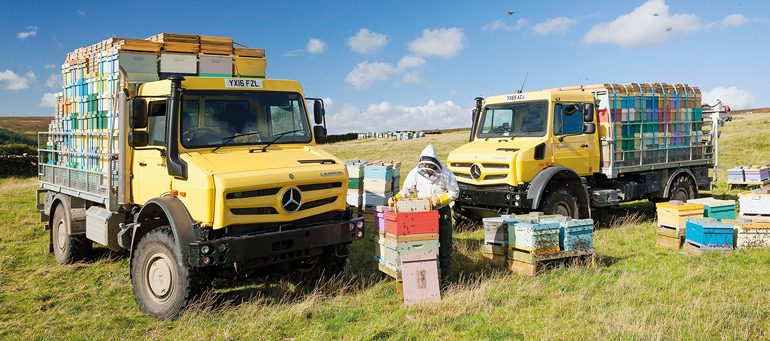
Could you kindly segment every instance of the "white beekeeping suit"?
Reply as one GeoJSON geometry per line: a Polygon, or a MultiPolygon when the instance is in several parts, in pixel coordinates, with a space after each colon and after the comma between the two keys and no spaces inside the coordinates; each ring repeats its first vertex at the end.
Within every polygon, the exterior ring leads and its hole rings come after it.
{"type": "Polygon", "coordinates": [[[431,198],[435,210],[448,204],[459,196],[459,188],[455,176],[449,169],[442,167],[435,149],[432,145],[428,145],[423,150],[417,167],[411,170],[406,178],[402,189],[394,198],[407,198],[416,192],[418,197],[431,198]]]}

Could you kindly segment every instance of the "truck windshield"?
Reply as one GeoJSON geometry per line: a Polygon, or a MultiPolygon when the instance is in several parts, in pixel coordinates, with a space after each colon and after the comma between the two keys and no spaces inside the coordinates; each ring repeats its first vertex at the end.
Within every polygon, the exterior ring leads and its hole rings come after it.
{"type": "Polygon", "coordinates": [[[525,102],[496,104],[487,106],[484,111],[480,121],[480,126],[477,135],[480,138],[485,138],[501,136],[545,136],[548,110],[548,101],[538,101],[536,102],[525,102]]]}
{"type": "Polygon", "coordinates": [[[229,146],[265,144],[270,143],[283,134],[279,143],[308,143],[312,139],[302,96],[296,93],[279,93],[247,91],[186,91],[182,97],[180,128],[183,147],[188,148],[195,148],[217,146],[225,143],[229,146]]]}

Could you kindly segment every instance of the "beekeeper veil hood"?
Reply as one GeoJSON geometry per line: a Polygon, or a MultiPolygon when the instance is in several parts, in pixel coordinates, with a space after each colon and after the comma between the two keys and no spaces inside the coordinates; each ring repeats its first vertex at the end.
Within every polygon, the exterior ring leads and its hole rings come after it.
{"type": "Polygon", "coordinates": [[[423,149],[418,166],[418,173],[425,178],[432,182],[436,181],[439,177],[441,173],[441,164],[439,160],[435,149],[432,145],[428,145],[423,149]]]}

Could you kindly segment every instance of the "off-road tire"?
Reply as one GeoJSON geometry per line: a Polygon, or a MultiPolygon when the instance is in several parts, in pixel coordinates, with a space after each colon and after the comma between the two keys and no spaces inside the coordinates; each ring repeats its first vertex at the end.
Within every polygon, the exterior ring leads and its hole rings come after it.
{"type": "Polygon", "coordinates": [[[545,215],[559,215],[568,216],[577,219],[579,218],[580,206],[577,198],[572,191],[565,187],[557,186],[550,186],[546,188],[543,198],[542,198],[540,207],[545,215]]]}
{"type": "Polygon", "coordinates": [[[191,300],[202,293],[211,283],[210,278],[204,275],[198,270],[187,265],[176,246],[170,227],[164,226],[151,231],[144,235],[139,242],[133,254],[131,270],[131,280],[136,303],[141,311],[162,320],[178,318],[191,300]]]}
{"type": "Polygon", "coordinates": [[[57,263],[62,264],[70,264],[87,258],[92,248],[92,242],[86,238],[86,234],[69,234],[71,221],[65,215],[64,206],[60,204],[56,206],[53,217],[51,229],[51,239],[54,256],[57,263]]]}
{"type": "Polygon", "coordinates": [[[697,198],[697,193],[694,188],[692,181],[689,177],[684,175],[679,175],[673,182],[669,191],[668,200],[679,200],[685,202],[688,200],[697,198]]]}

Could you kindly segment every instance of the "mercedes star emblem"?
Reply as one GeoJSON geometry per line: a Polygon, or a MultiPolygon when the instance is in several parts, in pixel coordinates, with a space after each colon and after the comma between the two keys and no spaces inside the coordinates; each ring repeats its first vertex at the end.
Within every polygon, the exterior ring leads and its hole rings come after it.
{"type": "Polygon", "coordinates": [[[470,169],[470,174],[471,178],[475,180],[479,180],[480,179],[482,174],[480,165],[478,164],[473,164],[470,169]]]}
{"type": "Polygon", "coordinates": [[[296,188],[292,187],[287,189],[282,193],[281,198],[281,204],[284,211],[288,213],[293,213],[297,211],[300,207],[302,202],[301,197],[301,192],[296,188]]]}

